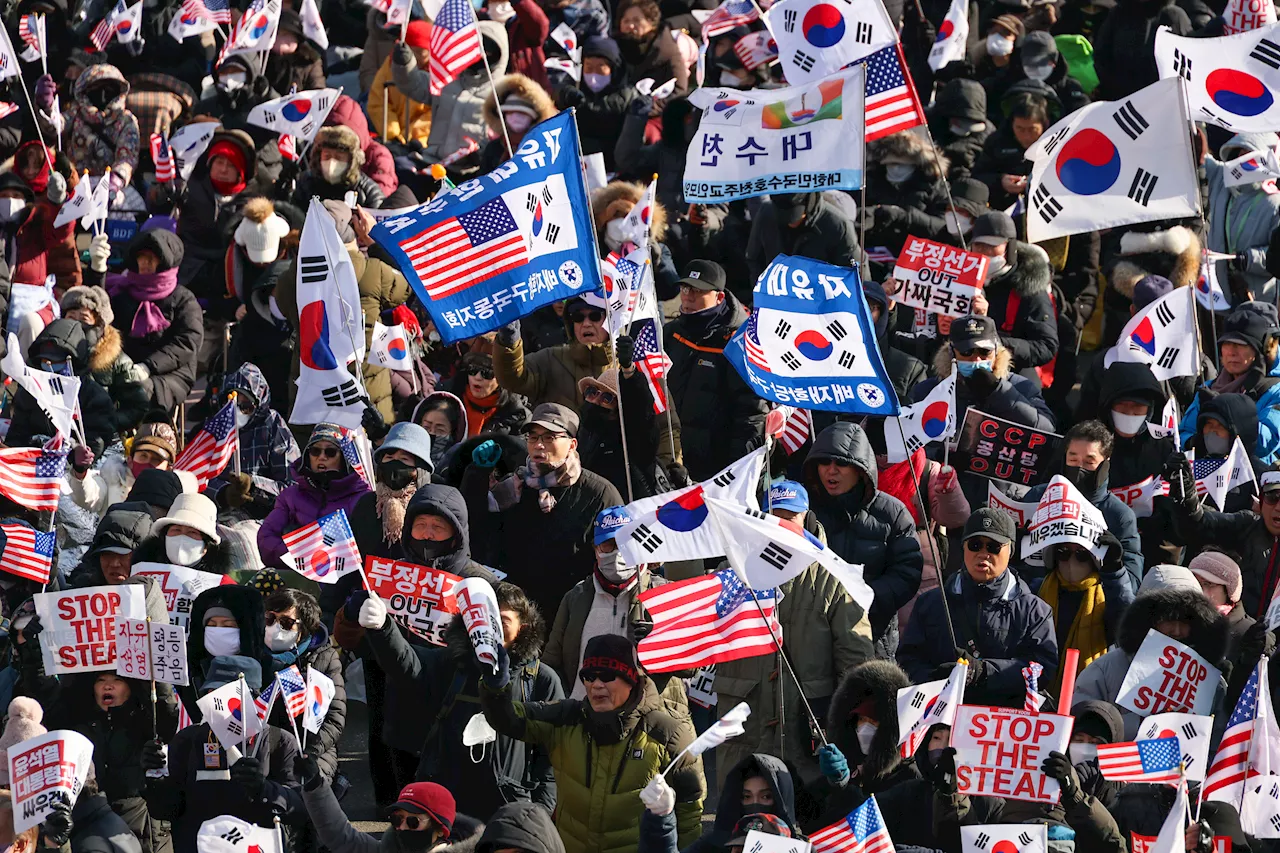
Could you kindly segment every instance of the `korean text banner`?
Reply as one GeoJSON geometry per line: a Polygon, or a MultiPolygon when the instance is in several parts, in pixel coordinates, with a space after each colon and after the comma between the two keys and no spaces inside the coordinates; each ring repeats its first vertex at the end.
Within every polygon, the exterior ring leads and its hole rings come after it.
{"type": "Polygon", "coordinates": [[[550,303],[602,287],[589,204],[584,183],[575,118],[571,112],[556,116],[528,130],[514,157],[490,173],[464,183],[408,214],[385,219],[372,230],[371,237],[390,253],[435,322],[444,342],[451,343],[496,329],[550,303]]]}
{"type": "Polygon", "coordinates": [[[758,278],[754,291],[754,308],[747,322],[740,326],[724,350],[726,357],[755,393],[765,399],[810,409],[896,417],[900,406],[884,365],[857,269],[838,267],[802,257],[778,255],[758,278]]]}
{"type": "Polygon", "coordinates": [[[687,153],[684,176],[684,191],[687,202],[719,202],[768,194],[861,188],[863,179],[865,69],[860,65],[803,85],[773,90],[700,89],[691,94],[689,101],[704,111],[687,153]]]}

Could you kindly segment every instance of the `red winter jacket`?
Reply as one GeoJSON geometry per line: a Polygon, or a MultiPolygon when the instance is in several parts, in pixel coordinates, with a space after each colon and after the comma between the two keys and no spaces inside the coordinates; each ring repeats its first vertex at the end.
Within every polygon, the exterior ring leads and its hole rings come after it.
{"type": "Polygon", "coordinates": [[[517,14],[507,24],[510,60],[508,66],[508,73],[521,73],[534,81],[550,92],[550,84],[545,65],[546,57],[543,46],[550,34],[550,25],[548,17],[535,0],[512,0],[512,6],[517,14]]]}
{"type": "Polygon", "coordinates": [[[367,117],[355,100],[344,94],[340,95],[335,105],[325,120],[325,126],[344,125],[352,129],[358,136],[365,158],[361,171],[373,180],[383,192],[384,197],[388,196],[398,188],[398,181],[391,152],[382,144],[374,139],[369,129],[367,117]]]}

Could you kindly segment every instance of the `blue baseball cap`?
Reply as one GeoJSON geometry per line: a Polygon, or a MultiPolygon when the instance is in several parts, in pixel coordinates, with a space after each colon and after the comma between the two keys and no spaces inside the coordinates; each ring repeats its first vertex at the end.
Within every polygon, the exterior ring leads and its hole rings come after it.
{"type": "Polygon", "coordinates": [[[621,529],[633,520],[624,506],[612,506],[601,511],[596,517],[594,531],[594,544],[598,546],[604,542],[614,540],[621,529]]]}
{"type": "Polygon", "coordinates": [[[767,505],[769,509],[780,509],[793,512],[806,512],[809,508],[809,498],[806,488],[798,482],[787,480],[782,480],[770,485],[767,505]]]}

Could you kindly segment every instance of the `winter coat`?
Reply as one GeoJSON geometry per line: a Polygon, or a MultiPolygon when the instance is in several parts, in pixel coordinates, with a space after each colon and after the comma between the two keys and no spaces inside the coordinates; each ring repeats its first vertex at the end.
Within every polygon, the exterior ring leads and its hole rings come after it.
{"type": "MultiPolygon", "coordinates": [[[[1147,365],[1128,362],[1116,362],[1104,370],[1100,387],[1096,396],[1096,416],[1111,427],[1110,412],[1116,401],[1138,397],[1149,401],[1148,423],[1159,424],[1162,410],[1168,399],[1166,392],[1147,365]]],[[[1175,450],[1173,436],[1157,439],[1144,429],[1130,439],[1116,434],[1109,472],[1109,486],[1113,489],[1137,483],[1154,474],[1160,474],[1168,457],[1175,450]]]]}
{"type": "Polygon", "coordinates": [[[69,498],[79,507],[100,519],[110,506],[125,501],[134,483],[134,477],[129,468],[129,459],[120,453],[107,453],[97,465],[88,469],[82,479],[71,473],[65,479],[70,489],[69,498]]]}
{"type": "Polygon", "coordinates": [[[995,124],[986,118],[987,97],[980,83],[972,79],[958,79],[940,87],[937,91],[929,122],[930,131],[936,144],[940,147],[948,165],[947,178],[951,180],[970,176],[986,140],[995,131],[995,124]],[[963,120],[973,123],[981,122],[983,126],[979,131],[962,136],[953,135],[949,127],[950,119],[963,120]]]}
{"type": "Polygon", "coordinates": [[[995,210],[1002,210],[1015,203],[1018,199],[1003,188],[1003,176],[1007,174],[1016,176],[1029,175],[1031,166],[1024,156],[1025,150],[1013,134],[1011,120],[1005,120],[985,141],[983,147],[974,164],[972,177],[989,186],[989,206],[995,210]]]}
{"type": "Polygon", "coordinates": [[[264,76],[273,90],[282,93],[288,93],[295,84],[298,92],[302,92],[325,88],[325,80],[323,58],[307,41],[300,39],[297,48],[292,54],[284,55],[268,52],[264,76]]]}
{"type": "MultiPolygon", "coordinates": [[[[1144,588],[1127,609],[1121,622],[1116,646],[1081,670],[1076,681],[1075,701],[1091,699],[1115,703],[1132,660],[1150,630],[1161,620],[1187,621],[1192,632],[1182,641],[1219,669],[1226,667],[1225,655],[1228,645],[1229,629],[1228,622],[1204,596],[1184,587],[1148,582],[1148,589],[1144,588]]],[[[1124,722],[1125,740],[1134,740],[1143,717],[1123,707],[1121,711],[1124,722]]],[[[1206,684],[1206,688],[1217,691],[1216,704],[1221,704],[1225,681],[1218,685],[1206,684]]]]}
{"type": "Polygon", "coordinates": [[[534,804],[524,803],[513,803],[502,807],[490,817],[481,836],[479,849],[487,853],[506,848],[512,848],[531,853],[565,853],[565,846],[554,826],[552,816],[544,809],[534,804]]]}
{"type": "MultiPolygon", "coordinates": [[[[363,44],[358,73],[360,92],[371,92],[376,74],[391,54],[393,46],[399,34],[399,28],[393,25],[388,27],[385,14],[370,7],[365,14],[365,32],[361,42],[352,43],[352,47],[363,44]]],[[[324,20],[329,20],[326,13],[324,20]]]]}
{"type": "MultiPolygon", "coordinates": [[[[395,621],[387,619],[381,629],[366,631],[365,636],[387,678],[405,694],[416,699],[415,730],[423,739],[419,746],[421,759],[414,779],[439,783],[466,801],[469,813],[486,816],[504,803],[523,801],[537,803],[552,811],[556,804],[556,784],[547,751],[504,735],[480,750],[482,761],[475,763],[476,748],[463,746],[462,733],[471,718],[480,712],[479,668],[462,620],[454,620],[445,631],[446,647],[408,644],[395,621]]],[[[524,624],[509,650],[517,702],[554,702],[564,699],[562,684],[554,669],[538,660],[545,628],[539,613],[537,620],[524,624]]]]}
{"type": "Polygon", "coordinates": [[[616,145],[622,135],[628,107],[637,95],[633,86],[628,84],[620,66],[615,63],[609,84],[599,92],[593,92],[585,86],[579,87],[583,100],[575,107],[583,155],[602,153],[605,161],[605,167],[608,172],[620,171],[614,154],[616,145]]]}
{"type": "Polygon", "coordinates": [[[348,95],[340,95],[325,121],[326,125],[344,125],[357,134],[364,157],[361,171],[375,183],[385,197],[395,191],[399,185],[392,154],[386,146],[374,138],[369,127],[368,119],[358,103],[348,95]]]}
{"type": "MultiPolygon", "coordinates": [[[[1039,662],[1048,674],[1057,670],[1059,652],[1051,609],[1045,601],[1033,595],[1027,585],[1010,569],[989,583],[976,583],[963,568],[946,581],[945,588],[957,645],[972,652],[972,667],[981,667],[976,680],[967,687],[966,696],[972,703],[1022,708],[1026,690],[1020,670],[1031,661],[1039,662]]],[[[956,647],[950,640],[941,588],[920,596],[898,647],[898,660],[915,684],[938,677],[939,668],[956,661],[956,647]]]]}
{"type": "MultiPolygon", "coordinates": [[[[597,233],[597,244],[603,259],[611,249],[607,236],[607,226],[610,221],[626,217],[637,204],[644,203],[648,182],[632,182],[614,180],[591,193],[591,214],[597,233]]],[[[652,204],[650,211],[650,250],[651,268],[658,300],[674,299],[679,296],[679,281],[681,277],[672,260],[670,249],[666,244],[669,218],[666,206],[660,201],[652,204]]],[[[571,335],[573,329],[567,328],[571,335]]]]}
{"type": "Polygon", "coordinates": [[[354,191],[357,205],[367,208],[380,208],[385,196],[375,181],[362,171],[364,163],[364,153],[360,137],[355,130],[345,125],[326,125],[319,130],[308,154],[308,168],[299,177],[291,202],[301,209],[306,209],[312,196],[316,196],[323,200],[341,200],[354,191]],[[337,182],[331,182],[321,175],[321,151],[326,148],[341,151],[347,154],[349,158],[347,169],[337,182]]]}
{"type": "MultiPolygon", "coordinates": [[[[265,614],[262,595],[255,587],[232,584],[226,584],[204,590],[193,602],[189,624],[187,651],[190,685],[179,689],[179,698],[193,718],[201,715],[196,704],[206,677],[207,668],[212,658],[204,646],[205,614],[210,607],[223,607],[231,611],[240,629],[240,654],[258,660],[264,673],[273,673],[275,668],[265,640],[265,614]]],[[[211,569],[204,562],[210,559],[209,554],[194,567],[207,571],[211,569]]],[[[140,554],[158,537],[153,537],[139,549],[140,554]]]]}
{"type": "MultiPolygon", "coordinates": [[[[515,15],[506,22],[510,57],[507,71],[524,75],[535,81],[539,86],[550,88],[549,78],[545,67],[546,55],[544,48],[552,27],[547,12],[557,13],[554,9],[544,10],[538,0],[513,0],[512,7],[515,15]]],[[[603,20],[603,35],[607,34],[608,20],[607,11],[603,20]]],[[[565,9],[587,4],[571,2],[565,9]]],[[[579,44],[585,39],[586,35],[579,35],[579,44]]]]}
{"type": "Polygon", "coordinates": [[[735,331],[747,318],[748,312],[731,293],[727,293],[720,309],[715,312],[679,315],[664,327],[664,350],[671,361],[665,377],[670,403],[679,417],[682,455],[692,480],[699,481],[709,478],[763,443],[763,424],[769,405],[754,393],[725,357],[723,351],[735,331]]]}
{"type": "Polygon", "coordinates": [[[69,844],[71,853],[142,853],[143,849],[138,838],[123,818],[116,813],[105,795],[101,793],[88,794],[81,792],[73,806],[71,814],[72,828],[69,844]]]}
{"type": "MultiPolygon", "coordinates": [[[[63,103],[64,130],[62,134],[67,146],[67,153],[79,169],[87,169],[91,175],[102,176],[108,167],[126,183],[130,183],[139,158],[140,136],[137,118],[125,107],[130,84],[114,65],[89,65],[76,80],[73,89],[74,96],[63,103]],[[113,86],[116,93],[101,110],[91,105],[85,96],[89,90],[100,86],[113,86]]],[[[43,121],[46,138],[58,138],[53,128],[43,121]]]]}
{"type": "Polygon", "coordinates": [[[579,412],[578,450],[584,467],[604,477],[621,493],[635,500],[671,490],[658,455],[661,450],[667,464],[672,464],[670,445],[664,441],[666,419],[654,414],[652,395],[644,375],[634,368],[631,377],[619,377],[619,389],[624,400],[623,413],[611,412],[593,403],[584,403],[579,412]],[[630,466],[626,464],[623,451],[623,426],[625,430],[630,466]]]}
{"type": "MultiPolygon", "coordinates": [[[[130,91],[126,99],[126,105],[138,120],[140,137],[149,140],[152,133],[162,133],[168,138],[190,115],[198,96],[192,85],[180,78],[180,73],[197,68],[191,64],[186,68],[171,68],[177,74],[150,70],[141,70],[136,62],[133,70],[128,69],[121,63],[122,72],[130,82],[130,91]]],[[[148,65],[145,58],[141,67],[158,68],[164,67],[154,64],[148,65]]],[[[157,19],[164,13],[157,9],[157,19]]],[[[144,28],[150,23],[144,20],[144,28]]],[[[148,48],[152,44],[148,36],[148,48]]],[[[168,34],[161,31],[155,35],[168,34]]],[[[171,16],[165,26],[172,21],[171,16]]]]}
{"type": "MultiPolygon", "coordinates": [[[[1130,576],[1132,588],[1137,589],[1143,575],[1144,561],[1136,518],[1132,509],[1117,497],[1109,492],[1109,481],[1104,478],[1092,492],[1083,496],[1102,513],[1109,531],[1120,540],[1123,551],[1123,566],[1130,576]]],[[[1032,488],[1021,500],[1038,503],[1048,485],[1041,484],[1032,488]]]]}
{"type": "Polygon", "coordinates": [[[1174,4],[1174,0],[1122,0],[1109,13],[1092,40],[1094,69],[1099,79],[1099,88],[1093,93],[1096,100],[1119,100],[1158,80],[1159,74],[1154,55],[1154,42],[1157,30],[1162,26],[1169,28],[1174,35],[1190,35],[1191,23],[1185,12],[1174,4]]]}
{"type": "MultiPolygon", "coordinates": [[[[1154,274],[1167,278],[1177,287],[1195,286],[1199,279],[1202,249],[1201,241],[1195,230],[1184,225],[1161,222],[1116,229],[1103,237],[1100,252],[1100,269],[1106,279],[1103,303],[1105,313],[1102,343],[1111,345],[1130,318],[1135,285],[1146,275],[1154,274]]],[[[1194,387],[1194,377],[1179,378],[1171,381],[1187,387],[1178,391],[1185,406],[1186,397],[1194,387]]],[[[1082,385],[1082,404],[1085,389],[1082,385]]],[[[1219,279],[1225,284],[1228,278],[1219,279]]]]}
{"type": "MultiPolygon", "coordinates": [[[[80,407],[81,421],[90,448],[97,454],[116,440],[115,419],[115,408],[108,393],[89,376],[90,346],[83,325],[74,320],[58,319],[50,323],[36,338],[29,352],[36,353],[45,348],[55,348],[70,357],[73,374],[81,379],[77,399],[80,407]]],[[[25,388],[19,388],[14,397],[11,424],[5,439],[7,445],[12,447],[35,446],[37,436],[52,437],[57,431],[35,399],[25,388]]]]}
{"type": "Polygon", "coordinates": [[[116,432],[123,433],[137,427],[150,406],[149,395],[142,372],[137,369],[133,361],[123,351],[123,340],[119,330],[112,326],[106,325],[95,328],[97,340],[92,347],[89,364],[92,379],[106,391],[111,398],[116,410],[113,426],[116,432]]]}
{"type": "Polygon", "coordinates": [[[197,119],[216,119],[228,130],[245,132],[258,147],[268,142],[275,146],[276,133],[249,123],[248,116],[255,106],[284,95],[272,88],[265,76],[260,73],[261,66],[257,60],[249,60],[244,54],[225,58],[222,64],[230,65],[246,73],[246,81],[244,86],[234,91],[228,91],[215,87],[214,91],[195,105],[193,112],[197,119]]]}
{"type": "Polygon", "coordinates": [[[940,215],[949,204],[945,179],[949,163],[933,145],[914,132],[904,131],[876,140],[868,149],[867,197],[875,200],[876,223],[867,229],[866,241],[873,246],[884,245],[896,254],[900,252],[907,235],[906,220],[895,215],[886,220],[884,208],[940,215]],[[905,181],[896,185],[890,182],[883,161],[887,158],[912,165],[915,172],[905,181]]]}
{"type": "MultiPolygon", "coordinates": [[[[1184,447],[1194,450],[1201,460],[1210,456],[1203,442],[1203,424],[1211,417],[1226,427],[1233,443],[1238,436],[1250,460],[1256,479],[1267,468],[1262,459],[1274,460],[1280,446],[1280,386],[1275,378],[1264,376],[1256,363],[1246,375],[1244,393],[1216,393],[1206,389],[1201,390],[1188,408],[1179,427],[1184,447]]],[[[1250,482],[1228,491],[1225,507],[1214,507],[1228,512],[1252,507],[1255,488],[1250,482]]]]}
{"type": "Polygon", "coordinates": [[[1010,351],[1013,359],[1013,368],[1029,378],[1035,373],[1030,369],[1047,365],[1056,357],[1058,349],[1057,313],[1050,290],[1052,275],[1047,256],[1039,247],[1019,241],[1010,241],[1006,247],[1006,267],[986,282],[984,290],[988,303],[988,315],[996,322],[1002,345],[1010,351]]]}
{"type": "Polygon", "coordinates": [[[675,88],[669,99],[682,98],[690,92],[690,65],[682,54],[677,41],[680,32],[663,22],[644,45],[619,38],[618,44],[623,57],[627,83],[633,86],[641,79],[648,78],[654,80],[654,89],[675,78],[675,88]]]}
{"type": "Polygon", "coordinates": [[[1280,577],[1280,540],[1270,532],[1259,514],[1250,510],[1227,513],[1215,511],[1201,502],[1194,513],[1189,513],[1179,504],[1174,505],[1173,541],[1186,544],[1191,552],[1197,552],[1207,545],[1213,545],[1237,555],[1242,577],[1241,605],[1248,614],[1259,619],[1264,618],[1280,577]]]}
{"type": "Polygon", "coordinates": [[[0,224],[4,260],[10,267],[9,280],[14,283],[44,285],[48,274],[55,273],[56,258],[67,253],[68,243],[72,241],[76,228],[74,220],[59,227],[54,226],[59,207],[49,203],[43,193],[37,195],[17,173],[7,172],[0,175],[0,190],[15,189],[22,193],[27,205],[26,210],[20,214],[20,219],[13,222],[0,224]]]}
{"type": "MultiPolygon", "coordinates": [[[[308,737],[305,749],[307,755],[316,759],[322,774],[326,780],[332,781],[338,770],[338,743],[345,727],[348,705],[341,651],[332,641],[328,629],[321,624],[317,633],[310,635],[294,660],[288,661],[289,655],[276,657],[276,671],[287,668],[292,662],[304,676],[310,669],[314,669],[331,679],[336,690],[321,724],[319,732],[308,737]]],[[[274,708],[271,722],[285,731],[289,728],[288,717],[281,702],[274,708]]]]}
{"type": "Polygon", "coordinates": [[[880,316],[875,323],[876,338],[883,360],[896,394],[900,401],[905,401],[915,385],[927,378],[927,369],[921,360],[910,354],[893,346],[894,340],[889,327],[890,321],[894,314],[890,307],[890,301],[882,286],[874,280],[863,281],[864,295],[869,304],[875,301],[880,307],[880,316]]]}
{"type": "Polygon", "coordinates": [[[466,375],[459,374],[450,382],[445,384],[442,390],[452,394],[461,401],[465,412],[467,438],[482,434],[518,434],[531,417],[531,411],[524,397],[501,388],[491,410],[479,409],[468,393],[468,384],[466,375]]]}
{"type": "MultiPolygon", "coordinates": [[[[379,838],[356,829],[349,821],[330,785],[317,783],[312,786],[304,786],[299,789],[306,811],[306,815],[315,830],[315,838],[321,848],[336,853],[412,853],[397,837],[397,830],[389,826],[379,838]]],[[[473,853],[478,838],[474,836],[462,840],[438,844],[430,848],[432,853],[473,853]]],[[[534,806],[530,815],[521,824],[525,826],[537,826],[537,818],[547,813],[539,806],[534,806]]],[[[550,827],[550,817],[545,816],[546,828],[555,836],[554,828],[550,827]]],[[[563,853],[563,846],[553,848],[559,853],[563,853]]]]}
{"type": "MultiPolygon", "coordinates": [[[[497,105],[510,94],[514,93],[532,105],[538,114],[534,120],[535,124],[552,117],[558,112],[545,88],[534,79],[518,72],[496,79],[494,86],[486,97],[482,109],[482,113],[490,139],[481,152],[480,172],[488,173],[511,157],[504,138],[503,121],[497,105]]],[[[513,144],[518,147],[520,143],[513,140],[513,144]]]]}
{"type": "MultiPolygon", "coordinates": [[[[1080,83],[1069,74],[1069,68],[1065,58],[1059,55],[1048,78],[1041,82],[1053,90],[1057,96],[1062,108],[1062,115],[1067,115],[1089,104],[1090,100],[1080,83]]],[[[984,83],[987,94],[987,106],[988,118],[994,123],[1002,122],[1004,115],[1002,108],[1004,96],[1014,84],[1028,79],[1019,60],[1009,63],[1002,72],[986,79],[984,83]]]]}
{"type": "Polygon", "coordinates": [[[281,492],[258,532],[257,540],[260,553],[265,565],[281,568],[288,568],[281,560],[287,551],[282,536],[341,508],[350,516],[358,499],[370,489],[361,474],[353,470],[332,481],[327,490],[318,489],[306,475],[307,458],[301,457],[290,465],[293,483],[281,492]]]}
{"type": "Polygon", "coordinates": [[[367,111],[376,133],[387,142],[394,141],[406,144],[415,141],[423,145],[427,145],[433,120],[431,103],[408,98],[394,85],[392,73],[393,56],[389,53],[378,69],[369,92],[367,111]],[[384,111],[384,97],[386,106],[384,111]]]}
{"type": "MultiPolygon", "coordinates": [[[[726,843],[734,837],[732,831],[744,812],[741,793],[745,779],[757,775],[766,781],[772,794],[773,805],[764,810],[787,821],[792,827],[796,827],[796,783],[788,764],[769,753],[751,753],[725,768],[724,781],[719,785],[720,799],[715,809],[713,827],[686,849],[683,853],[716,853],[727,850],[726,843]]],[[[677,853],[677,827],[674,813],[660,818],[646,810],[641,814],[639,846],[636,853],[677,853]]],[[[723,760],[722,753],[717,755],[717,762],[723,760]]]]}
{"type": "MultiPolygon", "coordinates": [[[[258,404],[245,426],[238,427],[239,457],[239,471],[251,477],[249,501],[241,508],[255,517],[265,517],[278,496],[293,481],[292,466],[301,458],[301,452],[293,435],[282,415],[271,407],[271,392],[257,365],[245,363],[224,379],[223,390],[247,392],[258,404]]],[[[217,502],[220,494],[235,478],[235,464],[231,463],[206,485],[205,494],[217,502]]]]}
{"type": "MultiPolygon", "coordinates": [[[[554,821],[568,853],[631,853],[637,846],[639,811],[636,804],[639,791],[696,737],[691,722],[670,715],[648,676],[641,676],[628,701],[615,712],[621,725],[610,732],[594,720],[588,704],[569,699],[548,703],[514,703],[510,687],[497,694],[483,687],[480,694],[481,706],[490,725],[500,733],[544,748],[549,754],[559,794],[554,821]]],[[[685,754],[665,776],[676,795],[675,809],[682,848],[693,842],[700,833],[702,803],[707,791],[700,758],[685,754]]]]}
{"type": "Polygon", "coordinates": [[[869,613],[873,636],[880,639],[895,619],[897,610],[915,596],[920,583],[923,562],[913,520],[908,510],[899,500],[876,489],[878,473],[873,449],[864,431],[852,423],[838,422],[819,433],[805,461],[804,480],[810,495],[812,509],[828,538],[828,547],[847,561],[864,566],[864,578],[876,595],[869,613]],[[861,483],[848,493],[833,497],[827,494],[818,477],[818,462],[829,459],[854,466],[860,473],[861,483]]]}
{"type": "Polygon", "coordinates": [[[511,347],[495,341],[493,359],[495,376],[502,387],[527,398],[530,406],[535,407],[543,403],[557,403],[578,411],[583,405],[579,384],[580,379],[588,377],[595,378],[610,364],[610,347],[602,344],[584,344],[575,340],[571,343],[545,348],[526,355],[522,339],[518,338],[511,347]]]}
{"type": "Polygon", "coordinates": [[[799,228],[792,228],[784,221],[780,221],[771,200],[765,201],[755,215],[746,249],[746,255],[749,277],[753,282],[778,254],[796,255],[843,267],[849,267],[860,261],[862,254],[857,237],[856,225],[852,218],[823,194],[815,194],[817,199],[809,216],[799,228]]]}
{"type": "MultiPolygon", "coordinates": [[[[197,161],[186,187],[185,197],[181,205],[183,215],[179,218],[177,232],[185,247],[180,283],[190,285],[200,262],[221,262],[230,243],[242,209],[249,197],[264,194],[256,191],[253,179],[258,155],[253,138],[247,131],[219,129],[211,138],[210,147],[222,141],[234,144],[247,165],[246,186],[238,195],[222,196],[212,184],[209,174],[208,147],[197,161]]],[[[225,293],[225,280],[220,268],[210,287],[211,293],[200,292],[205,297],[225,293]]]]}
{"type": "MultiPolygon", "coordinates": [[[[1209,155],[1204,158],[1205,175],[1208,184],[1209,228],[1206,247],[1211,251],[1235,255],[1244,254],[1248,256],[1248,264],[1243,272],[1236,272],[1228,261],[1220,260],[1215,262],[1219,282],[1232,282],[1231,293],[1241,293],[1247,290],[1255,300],[1274,303],[1277,297],[1276,282],[1266,268],[1267,250],[1271,234],[1280,223],[1280,195],[1267,194],[1259,184],[1230,188],[1225,186],[1225,163],[1209,155]]],[[[1262,151],[1280,143],[1275,133],[1242,133],[1234,136],[1223,146],[1221,152],[1224,160],[1255,150],[1262,151]]]]}

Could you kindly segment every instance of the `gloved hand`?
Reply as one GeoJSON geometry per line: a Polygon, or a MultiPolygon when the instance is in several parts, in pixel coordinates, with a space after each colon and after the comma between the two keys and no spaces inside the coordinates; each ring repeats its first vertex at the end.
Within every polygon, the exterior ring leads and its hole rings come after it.
{"type": "Polygon", "coordinates": [[[144,742],[142,746],[140,763],[144,770],[158,770],[166,766],[165,746],[159,739],[153,739],[144,742]]]}
{"type": "Polygon", "coordinates": [[[974,658],[970,656],[966,678],[966,686],[971,686],[982,683],[986,679],[987,672],[984,661],[974,658]]]}
{"type": "Polygon", "coordinates": [[[907,218],[907,213],[903,208],[895,205],[877,205],[874,209],[874,215],[875,227],[883,229],[892,228],[904,224],[907,218]]]}
{"type": "Polygon", "coordinates": [[[666,782],[662,774],[658,772],[641,791],[639,796],[648,811],[657,816],[661,817],[669,814],[674,810],[675,800],[675,792],[666,782]]]}
{"type": "Polygon", "coordinates": [[[850,772],[847,760],[839,748],[832,744],[827,744],[819,748],[817,757],[819,761],[820,770],[825,778],[833,785],[839,787],[846,786],[850,778],[850,772]]]}
{"type": "Polygon", "coordinates": [[[43,627],[39,615],[34,615],[22,630],[23,637],[29,641],[35,640],[43,631],[43,627]]]}
{"type": "Polygon", "coordinates": [[[1241,252],[1236,254],[1234,258],[1231,259],[1230,264],[1231,269],[1238,272],[1246,272],[1251,264],[1250,255],[1246,252],[1241,252]]]}
{"type": "Polygon", "coordinates": [[[105,273],[107,269],[107,262],[111,253],[111,249],[107,235],[105,233],[96,235],[91,239],[89,247],[90,263],[91,270],[96,273],[105,273]]]}
{"type": "Polygon", "coordinates": [[[128,54],[134,57],[140,56],[145,48],[145,38],[138,32],[132,41],[123,44],[128,54]]]}
{"type": "Polygon", "coordinates": [[[54,802],[40,827],[40,834],[43,840],[43,846],[53,848],[59,848],[65,845],[69,840],[73,825],[71,815],[72,807],[64,798],[54,802]]]}
{"type": "Polygon", "coordinates": [[[353,622],[358,622],[360,612],[364,603],[372,596],[368,590],[361,588],[356,588],[350,595],[344,604],[344,615],[347,620],[353,622]]]}
{"type": "Polygon", "coordinates": [[[1000,381],[991,370],[979,369],[963,380],[969,390],[977,400],[985,400],[999,385],[1000,381]]]}
{"type": "Polygon", "coordinates": [[[473,449],[471,454],[472,462],[480,468],[494,468],[501,457],[501,449],[497,442],[491,439],[482,443],[473,449]]]}
{"type": "Polygon", "coordinates": [[[261,795],[266,781],[259,760],[245,755],[230,768],[230,779],[243,787],[250,800],[257,800],[261,795]]]}
{"type": "Polygon", "coordinates": [[[620,335],[615,340],[615,348],[619,367],[625,370],[631,368],[634,364],[634,350],[635,348],[634,339],[628,335],[620,335]]]}
{"type": "Polygon", "coordinates": [[[382,628],[387,618],[387,608],[385,602],[375,593],[370,593],[369,597],[360,607],[358,619],[360,625],[369,630],[377,630],[382,628]]]}
{"type": "Polygon", "coordinates": [[[46,197],[49,202],[56,205],[61,205],[67,199],[67,181],[60,173],[55,170],[50,172],[46,190],[46,197]]]}
{"type": "Polygon", "coordinates": [[[89,447],[82,445],[78,445],[72,450],[71,457],[72,470],[79,474],[83,474],[93,464],[95,457],[92,451],[89,447]]]}
{"type": "Polygon", "coordinates": [[[520,337],[521,327],[518,319],[499,328],[496,334],[496,339],[499,344],[508,349],[513,348],[520,337]]]}
{"type": "Polygon", "coordinates": [[[629,637],[633,644],[637,644],[651,633],[654,627],[653,621],[638,620],[630,624],[628,632],[629,637]]]}
{"type": "Polygon", "coordinates": [[[565,86],[559,94],[560,108],[565,109],[575,108],[585,103],[586,96],[580,89],[575,86],[565,86]]]}
{"type": "Polygon", "coordinates": [[[506,649],[498,644],[497,651],[497,669],[495,673],[490,666],[481,666],[481,681],[486,689],[494,693],[499,693],[506,689],[510,680],[510,661],[506,649]]]}
{"type": "Polygon", "coordinates": [[[368,399],[364,397],[365,407],[361,417],[361,424],[371,441],[378,441],[385,437],[389,431],[384,418],[378,409],[368,399]]]}
{"type": "Polygon", "coordinates": [[[1252,668],[1262,654],[1272,656],[1276,647],[1276,637],[1274,633],[1267,630],[1265,621],[1257,621],[1247,629],[1241,638],[1236,659],[1237,665],[1242,665],[1252,668]]]}
{"type": "Polygon", "coordinates": [[[295,777],[301,782],[304,789],[309,791],[317,789],[323,780],[317,760],[312,756],[305,753],[299,753],[294,758],[293,768],[295,777]]]}
{"type": "Polygon", "coordinates": [[[955,794],[957,790],[957,778],[955,762],[956,750],[950,746],[942,751],[938,759],[930,769],[929,778],[935,790],[940,794],[947,796],[955,794]]]}
{"type": "Polygon", "coordinates": [[[677,463],[670,466],[667,470],[667,477],[669,482],[674,489],[684,488],[690,484],[689,474],[686,467],[677,463]]]}
{"type": "Polygon", "coordinates": [[[36,82],[34,92],[34,104],[43,111],[48,112],[51,108],[57,92],[57,85],[51,75],[43,74],[36,82]]]}
{"type": "Polygon", "coordinates": [[[416,60],[411,50],[408,45],[402,42],[395,42],[392,49],[392,59],[395,64],[402,67],[408,67],[412,65],[416,65],[416,60]]]}
{"type": "Polygon", "coordinates": [[[1162,475],[1169,484],[1169,497],[1180,505],[1183,510],[1194,515],[1200,506],[1194,474],[1190,463],[1183,453],[1173,453],[1166,461],[1162,475]]]}
{"type": "Polygon", "coordinates": [[[649,96],[641,95],[637,93],[635,97],[628,103],[627,110],[630,115],[640,117],[646,117],[651,114],[653,105],[653,99],[649,96]]]}
{"type": "Polygon", "coordinates": [[[933,479],[936,488],[939,493],[948,494],[954,490],[958,483],[958,476],[953,466],[945,465],[940,468],[939,472],[933,479]]]}
{"type": "Polygon", "coordinates": [[[1103,572],[1113,574],[1123,570],[1123,546],[1119,539],[1108,530],[1099,537],[1098,544],[1107,546],[1107,550],[1103,558],[1101,567],[1103,572]]]}
{"type": "Polygon", "coordinates": [[[235,509],[239,508],[249,501],[252,485],[252,475],[243,472],[238,475],[234,475],[226,487],[221,490],[218,496],[223,497],[228,508],[235,509]]]}
{"type": "Polygon", "coordinates": [[[1051,751],[1042,764],[1042,771],[1048,776],[1058,781],[1061,789],[1061,800],[1064,806],[1079,804],[1083,797],[1079,778],[1068,756],[1058,751],[1051,751]]]}

